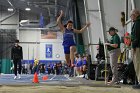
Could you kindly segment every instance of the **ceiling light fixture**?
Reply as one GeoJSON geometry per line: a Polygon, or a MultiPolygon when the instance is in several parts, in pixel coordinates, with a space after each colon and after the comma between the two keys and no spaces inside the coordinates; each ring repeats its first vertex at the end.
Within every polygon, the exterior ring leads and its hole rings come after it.
{"type": "Polygon", "coordinates": [[[13,12],[15,10],[13,8],[9,8],[7,9],[9,12],[13,12]]]}
{"type": "Polygon", "coordinates": [[[25,8],[26,11],[30,11],[32,9],[30,8],[25,8]]]}

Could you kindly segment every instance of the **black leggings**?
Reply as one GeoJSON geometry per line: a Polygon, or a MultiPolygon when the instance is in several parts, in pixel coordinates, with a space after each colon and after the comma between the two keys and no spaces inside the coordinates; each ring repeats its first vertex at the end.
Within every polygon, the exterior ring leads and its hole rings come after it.
{"type": "Polygon", "coordinates": [[[18,66],[18,73],[21,74],[21,59],[15,59],[13,60],[14,66],[14,73],[16,77],[17,75],[17,64],[18,66]]]}

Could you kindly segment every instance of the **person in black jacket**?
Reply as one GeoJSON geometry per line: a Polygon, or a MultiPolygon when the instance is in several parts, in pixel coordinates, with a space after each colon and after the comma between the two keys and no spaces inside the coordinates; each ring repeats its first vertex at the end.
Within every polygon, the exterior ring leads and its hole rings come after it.
{"type": "Polygon", "coordinates": [[[18,68],[19,78],[18,76],[19,80],[21,78],[20,73],[21,75],[21,68],[22,64],[21,66],[21,61],[23,58],[23,53],[22,48],[23,47],[19,46],[19,40],[15,40],[15,44],[12,48],[11,53],[11,58],[13,62],[14,66],[14,72],[15,76],[14,79],[17,79],[17,66],[18,64],[18,68]]]}
{"type": "Polygon", "coordinates": [[[137,10],[135,9],[131,11],[131,16],[130,16],[132,21],[134,22],[133,26],[132,27],[131,36],[132,44],[133,60],[134,66],[136,73],[139,84],[135,86],[133,86],[133,88],[137,88],[140,89],[140,12],[137,10]]]}

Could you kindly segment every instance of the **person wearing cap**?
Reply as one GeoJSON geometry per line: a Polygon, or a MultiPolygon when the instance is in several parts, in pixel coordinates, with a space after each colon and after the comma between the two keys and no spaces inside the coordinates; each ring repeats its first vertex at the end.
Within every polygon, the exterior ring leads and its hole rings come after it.
{"type": "Polygon", "coordinates": [[[14,72],[15,76],[14,79],[17,79],[17,64],[18,66],[18,70],[19,76],[18,77],[20,80],[21,76],[21,68],[22,64],[21,66],[21,61],[23,58],[23,53],[22,48],[19,44],[19,40],[15,40],[15,45],[12,47],[11,52],[11,58],[13,62],[14,66],[14,72]]]}
{"type": "Polygon", "coordinates": [[[107,84],[111,85],[116,83],[117,81],[118,83],[118,77],[117,64],[118,58],[121,53],[120,46],[120,42],[121,44],[120,39],[120,38],[116,32],[119,31],[113,27],[110,27],[108,33],[109,31],[109,35],[111,35],[111,38],[109,42],[104,44],[107,46],[109,52],[110,60],[110,64],[112,72],[113,77],[112,75],[112,81],[107,83],[107,84]]]}
{"type": "Polygon", "coordinates": [[[130,15],[132,22],[133,20],[134,25],[133,23],[131,34],[131,39],[132,43],[131,46],[132,44],[133,60],[134,66],[136,73],[139,84],[138,85],[134,85],[133,88],[136,89],[140,89],[140,12],[137,10],[135,9],[131,11],[131,17],[130,15]]]}

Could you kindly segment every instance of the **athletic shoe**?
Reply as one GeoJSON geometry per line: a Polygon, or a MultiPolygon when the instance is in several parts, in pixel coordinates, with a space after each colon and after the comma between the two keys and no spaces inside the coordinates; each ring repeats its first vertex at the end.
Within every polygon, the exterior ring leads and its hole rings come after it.
{"type": "Polygon", "coordinates": [[[21,75],[19,75],[18,78],[21,79],[21,75]]]}
{"type": "Polygon", "coordinates": [[[17,79],[17,76],[15,76],[14,79],[17,79]]]}

